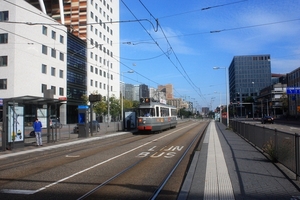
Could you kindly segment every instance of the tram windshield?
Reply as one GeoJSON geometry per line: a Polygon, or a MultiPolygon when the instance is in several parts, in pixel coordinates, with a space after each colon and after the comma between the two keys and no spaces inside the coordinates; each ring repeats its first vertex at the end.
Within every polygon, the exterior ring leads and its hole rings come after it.
{"type": "Polygon", "coordinates": [[[155,116],[154,109],[152,108],[140,108],[138,111],[139,118],[140,117],[151,117],[155,116]]]}

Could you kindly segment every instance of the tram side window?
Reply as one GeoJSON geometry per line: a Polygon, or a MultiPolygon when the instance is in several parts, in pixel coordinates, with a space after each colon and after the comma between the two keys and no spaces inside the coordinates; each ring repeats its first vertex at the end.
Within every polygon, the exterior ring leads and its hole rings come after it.
{"type": "Polygon", "coordinates": [[[171,109],[171,116],[177,116],[177,110],[175,109],[171,109]]]}
{"type": "Polygon", "coordinates": [[[169,109],[165,108],[161,108],[161,115],[162,117],[169,116],[169,109]]]}

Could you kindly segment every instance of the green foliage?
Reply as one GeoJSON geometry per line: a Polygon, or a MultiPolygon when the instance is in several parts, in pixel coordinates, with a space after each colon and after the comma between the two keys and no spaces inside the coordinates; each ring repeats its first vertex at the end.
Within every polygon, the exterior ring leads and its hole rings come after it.
{"type": "Polygon", "coordinates": [[[93,109],[94,113],[99,116],[100,115],[107,115],[107,103],[103,98],[102,101],[94,103],[93,109]]]}
{"type": "Polygon", "coordinates": [[[274,162],[276,162],[278,158],[275,148],[275,146],[274,142],[270,137],[270,140],[265,143],[263,147],[263,151],[265,151],[270,157],[270,159],[274,162]]]}
{"type": "Polygon", "coordinates": [[[282,103],[282,107],[283,113],[287,111],[288,109],[288,98],[286,93],[283,93],[281,97],[280,98],[280,102],[282,103]]]}
{"type": "Polygon", "coordinates": [[[121,109],[120,103],[119,99],[114,98],[116,97],[111,97],[109,98],[110,108],[110,115],[111,115],[113,120],[116,121],[117,117],[120,115],[121,109]]]}
{"type": "Polygon", "coordinates": [[[183,116],[185,118],[190,118],[188,117],[192,116],[192,112],[187,110],[185,109],[187,108],[181,108],[178,113],[178,115],[183,116]]]}

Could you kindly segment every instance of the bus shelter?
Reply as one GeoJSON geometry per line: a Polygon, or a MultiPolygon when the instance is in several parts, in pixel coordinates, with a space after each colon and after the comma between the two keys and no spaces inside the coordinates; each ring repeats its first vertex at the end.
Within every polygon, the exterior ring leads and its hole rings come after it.
{"type": "Polygon", "coordinates": [[[20,147],[24,147],[25,143],[24,144],[25,136],[25,130],[24,117],[27,113],[24,112],[24,107],[28,105],[34,105],[38,106],[42,108],[37,112],[35,117],[38,118],[42,115],[46,115],[42,118],[44,119],[42,123],[47,124],[47,141],[49,144],[51,134],[50,127],[50,120],[48,120],[50,117],[50,110],[53,105],[56,109],[66,102],[66,98],[59,99],[31,96],[22,96],[20,97],[15,97],[11,98],[3,99],[3,111],[2,138],[2,150],[4,151],[8,149],[20,147]]]}

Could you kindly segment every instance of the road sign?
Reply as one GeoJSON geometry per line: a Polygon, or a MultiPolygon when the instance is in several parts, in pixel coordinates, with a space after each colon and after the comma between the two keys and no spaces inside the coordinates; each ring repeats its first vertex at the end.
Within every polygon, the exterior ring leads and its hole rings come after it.
{"type": "Polygon", "coordinates": [[[289,94],[300,94],[300,87],[287,87],[286,93],[289,94]]]}

